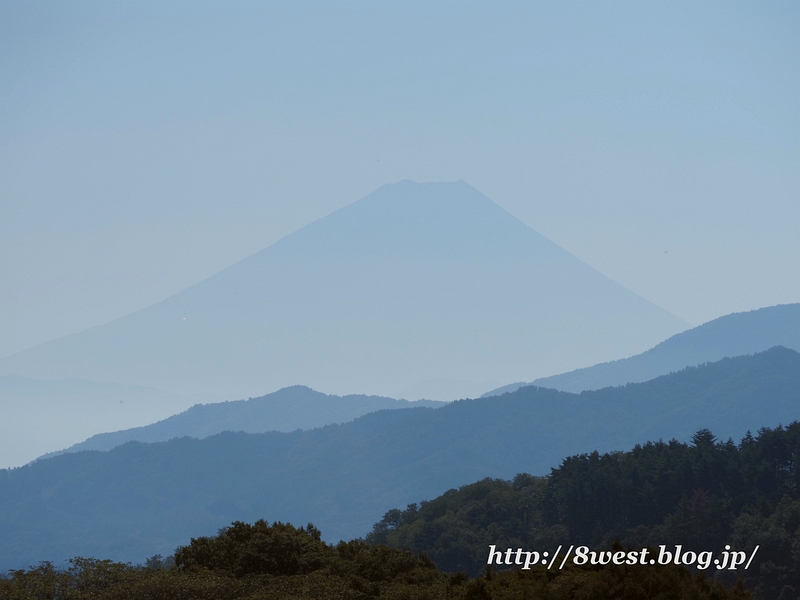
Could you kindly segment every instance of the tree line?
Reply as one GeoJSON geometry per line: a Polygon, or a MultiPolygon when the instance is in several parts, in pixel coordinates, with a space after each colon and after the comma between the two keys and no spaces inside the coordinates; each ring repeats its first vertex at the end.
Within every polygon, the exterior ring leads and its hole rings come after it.
{"type": "Polygon", "coordinates": [[[320,532],[312,525],[297,528],[288,524],[258,521],[252,525],[237,521],[214,536],[192,539],[189,545],[178,549],[170,561],[155,556],[139,567],[103,560],[78,558],[71,560],[69,569],[58,569],[48,562],[26,570],[17,570],[0,579],[0,597],[6,600],[180,600],[289,599],[368,600],[374,598],[401,600],[457,599],[470,600],[526,598],[530,600],[570,600],[576,598],[618,598],[622,600],[650,598],[691,598],[699,600],[744,600],[751,597],[740,584],[727,588],[719,582],[698,577],[677,566],[636,566],[573,567],[549,572],[541,565],[529,571],[495,572],[488,568],[478,577],[440,571],[426,554],[355,540],[332,545],[322,542],[320,532]]]}
{"type": "Polygon", "coordinates": [[[698,431],[689,443],[657,441],[635,446],[630,452],[592,453],[568,457],[546,477],[518,474],[512,481],[488,479],[450,491],[433,500],[388,511],[367,537],[367,542],[424,551],[441,569],[478,574],[485,564],[488,545],[551,551],[561,544],[586,545],[604,550],[616,542],[629,548],[681,544],[685,550],[719,552],[726,544],[742,551],[760,545],[756,562],[745,575],[746,581],[762,598],[797,598],[800,594],[800,422],[784,427],[760,430],[755,437],[749,433],[738,443],[717,440],[708,429],[698,431]]]}
{"type": "Polygon", "coordinates": [[[519,474],[513,480],[487,479],[449,491],[436,499],[388,511],[366,538],[327,544],[314,524],[300,527],[278,522],[234,523],[212,536],[195,538],[168,557],[154,556],[138,566],[93,558],[73,558],[65,569],[47,562],[0,577],[0,598],[12,600],[211,599],[309,598],[322,599],[527,598],[531,600],[579,598],[656,598],[741,599],[755,597],[778,600],[798,597],[800,575],[800,422],[784,427],[763,429],[739,442],[717,440],[709,430],[699,430],[689,443],[653,441],[627,452],[591,453],[568,457],[546,477],[519,474]],[[578,544],[616,551],[662,544],[681,544],[685,550],[719,551],[724,543],[743,550],[761,546],[756,563],[748,573],[692,572],[678,565],[567,565],[566,569],[486,567],[487,548],[492,545],[550,552],[559,544],[578,544]]]}

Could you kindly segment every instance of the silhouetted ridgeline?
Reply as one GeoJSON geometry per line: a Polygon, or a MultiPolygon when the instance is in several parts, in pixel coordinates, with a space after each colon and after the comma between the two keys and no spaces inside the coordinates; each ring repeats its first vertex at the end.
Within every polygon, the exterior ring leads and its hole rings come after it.
{"type": "Polygon", "coordinates": [[[52,380],[39,380],[13,375],[0,376],[0,468],[19,467],[47,453],[58,451],[84,440],[98,432],[125,429],[148,424],[168,417],[199,403],[219,402],[233,398],[229,396],[196,395],[186,396],[171,394],[152,388],[72,379],[52,380]]]}
{"type": "Polygon", "coordinates": [[[775,346],[781,346],[800,351],[800,303],[768,307],[746,312],[729,314],[673,336],[643,353],[630,357],[539,379],[530,383],[515,383],[488,392],[482,396],[496,395],[515,390],[527,385],[533,385],[573,392],[623,385],[632,382],[643,382],[687,367],[720,360],[724,357],[732,357],[760,352],[775,346]]]}
{"type": "Polygon", "coordinates": [[[385,409],[398,409],[416,407],[440,407],[445,403],[427,400],[412,402],[377,396],[357,395],[338,396],[321,393],[300,385],[285,388],[258,398],[196,405],[183,412],[158,422],[146,426],[96,435],[63,451],[51,453],[42,458],[70,452],[89,450],[109,450],[129,441],[158,442],[186,436],[200,439],[226,431],[257,433],[272,431],[290,432],[299,429],[312,429],[330,424],[347,422],[367,413],[385,409]]]}
{"type": "Polygon", "coordinates": [[[707,426],[722,439],[796,420],[800,398],[800,353],[777,347],[759,355],[726,360],[655,379],[649,382],[577,395],[545,389],[526,388],[505,396],[451,403],[439,409],[417,408],[375,412],[348,423],[307,431],[259,434],[223,433],[201,440],[184,438],[154,444],[128,443],[107,452],[82,452],[53,457],[19,469],[0,471],[0,569],[24,567],[42,560],[60,561],[72,556],[99,556],[134,562],[154,553],[168,554],[192,535],[209,535],[234,520],[253,521],[262,518],[298,523],[315,522],[331,541],[364,536],[388,509],[439,496],[449,489],[488,477],[509,478],[522,471],[542,476],[573,454],[631,449],[640,441],[675,438],[687,442],[695,431],[707,426]]]}
{"type": "Polygon", "coordinates": [[[167,568],[159,556],[151,557],[144,568],[92,559],[74,559],[69,571],[60,571],[47,564],[0,579],[0,597],[9,599],[50,598],[61,600],[117,600],[124,597],[142,600],[211,600],[300,598],[317,599],[442,599],[526,598],[530,600],[571,600],[575,597],[633,599],[660,597],[691,598],[698,600],[742,600],[751,597],[738,586],[727,590],[718,582],[701,579],[676,566],[609,566],[602,568],[571,568],[546,573],[541,565],[527,572],[488,574],[483,578],[471,580],[463,574],[448,574],[438,571],[426,555],[380,546],[369,546],[361,541],[341,542],[334,547],[321,542],[319,531],[310,523],[306,528],[260,521],[252,525],[236,522],[213,537],[193,539],[187,547],[179,548],[174,557],[174,566],[167,568]]]}
{"type": "MultiPolygon", "coordinates": [[[[441,569],[479,574],[486,562],[488,545],[553,551],[558,544],[588,545],[602,550],[617,540],[632,548],[681,544],[686,550],[719,552],[727,542],[733,549],[750,551],[761,545],[751,570],[741,572],[760,597],[771,599],[800,596],[800,460],[800,422],[789,425],[747,436],[739,443],[717,441],[708,429],[697,432],[689,445],[677,441],[649,443],[627,452],[571,456],[544,478],[521,474],[510,481],[488,479],[452,490],[431,501],[389,511],[366,538],[368,542],[424,551],[441,569]]],[[[718,575],[712,568],[706,575],[718,575]]]]}

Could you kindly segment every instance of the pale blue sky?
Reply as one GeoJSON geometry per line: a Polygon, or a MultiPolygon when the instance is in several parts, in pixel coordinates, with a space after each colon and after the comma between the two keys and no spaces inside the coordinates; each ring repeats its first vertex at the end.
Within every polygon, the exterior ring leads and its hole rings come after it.
{"type": "Polygon", "coordinates": [[[20,2],[0,3],[0,356],[103,322],[163,299],[386,183],[406,178],[418,181],[467,181],[518,218],[624,286],[694,324],[734,311],[800,300],[800,47],[800,6],[793,2],[468,3],[20,2]]]}

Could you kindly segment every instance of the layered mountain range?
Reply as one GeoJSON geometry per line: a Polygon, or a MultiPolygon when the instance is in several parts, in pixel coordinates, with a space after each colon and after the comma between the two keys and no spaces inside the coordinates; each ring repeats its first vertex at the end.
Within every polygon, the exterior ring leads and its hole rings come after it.
{"type": "Polygon", "coordinates": [[[253,434],[225,432],[202,439],[185,437],[157,443],[129,442],[106,452],[90,451],[64,454],[17,469],[0,471],[0,570],[79,555],[138,562],[155,553],[168,554],[195,535],[211,534],[232,521],[264,519],[317,524],[331,541],[363,535],[388,509],[440,495],[443,491],[487,477],[511,478],[517,473],[545,474],[571,454],[629,449],[638,443],[661,438],[688,441],[696,430],[708,427],[721,439],[743,437],[747,431],[796,421],[800,404],[800,353],[778,346],[766,352],[693,367],[643,383],[576,394],[529,386],[501,396],[453,402],[435,410],[425,407],[373,412],[347,423],[305,431],[253,434]]]}
{"type": "Polygon", "coordinates": [[[698,429],[709,428],[722,439],[797,420],[800,395],[800,323],[800,305],[781,306],[725,317],[687,331],[687,324],[607,278],[508,214],[466,183],[420,184],[404,181],[380,189],[175,296],[113,322],[0,359],[0,384],[17,395],[1,397],[10,432],[26,419],[43,433],[66,415],[96,414],[96,428],[138,407],[139,421],[96,436],[20,468],[0,471],[0,570],[79,555],[138,561],[153,553],[169,554],[191,536],[209,534],[235,520],[266,519],[318,524],[330,541],[364,535],[385,511],[485,477],[513,477],[518,471],[544,475],[570,454],[631,449],[637,443],[661,438],[687,441],[698,429]],[[392,396],[452,398],[485,382],[536,379],[536,385],[506,387],[490,397],[448,403],[395,401],[392,396]],[[199,405],[176,415],[171,408],[201,394],[204,399],[258,397],[199,405]],[[145,425],[140,417],[147,412],[171,417],[145,425]]]}

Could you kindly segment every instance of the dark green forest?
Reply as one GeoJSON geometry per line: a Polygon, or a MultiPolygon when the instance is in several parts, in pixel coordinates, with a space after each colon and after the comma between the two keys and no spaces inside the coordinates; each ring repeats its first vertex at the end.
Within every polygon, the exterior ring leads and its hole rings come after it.
{"type": "Polygon", "coordinates": [[[189,545],[178,549],[168,565],[156,555],[139,567],[103,560],[75,558],[68,569],[58,570],[48,563],[26,570],[17,570],[0,580],[0,596],[5,600],[116,600],[341,599],[363,600],[381,598],[401,600],[448,599],[480,600],[487,599],[569,600],[586,598],[652,599],[741,600],[751,597],[740,584],[727,588],[721,583],[688,573],[678,566],[610,566],[547,571],[542,566],[531,570],[497,573],[487,569],[482,576],[471,579],[463,573],[446,573],[437,569],[427,555],[357,540],[330,546],[321,540],[320,532],[312,525],[296,528],[287,524],[259,521],[252,525],[236,522],[214,536],[193,539],[189,545]]]}
{"type": "Polygon", "coordinates": [[[800,597],[800,422],[784,427],[760,430],[756,436],[748,435],[739,443],[717,440],[708,429],[697,432],[690,443],[653,441],[625,452],[583,454],[567,458],[546,477],[518,474],[513,480],[487,479],[450,491],[433,500],[389,511],[366,538],[368,542],[425,552],[442,570],[478,574],[486,563],[488,546],[551,550],[564,543],[604,549],[617,542],[628,548],[682,544],[686,550],[719,552],[726,543],[736,550],[750,550],[760,544],[758,556],[744,578],[760,598],[793,600],[800,597]]]}

